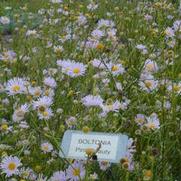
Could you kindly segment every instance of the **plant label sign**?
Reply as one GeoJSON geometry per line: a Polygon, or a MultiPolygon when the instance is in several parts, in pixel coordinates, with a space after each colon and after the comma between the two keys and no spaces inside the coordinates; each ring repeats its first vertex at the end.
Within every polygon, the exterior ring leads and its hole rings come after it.
{"type": "Polygon", "coordinates": [[[98,162],[99,161],[108,161],[114,163],[119,163],[120,159],[124,157],[126,153],[127,149],[128,141],[128,136],[126,135],[118,134],[114,134],[95,132],[91,132],[85,133],[81,131],[67,130],[64,134],[61,146],[60,157],[68,158],[85,160],[87,159],[86,150],[89,149],[97,150],[96,154],[98,162]]]}

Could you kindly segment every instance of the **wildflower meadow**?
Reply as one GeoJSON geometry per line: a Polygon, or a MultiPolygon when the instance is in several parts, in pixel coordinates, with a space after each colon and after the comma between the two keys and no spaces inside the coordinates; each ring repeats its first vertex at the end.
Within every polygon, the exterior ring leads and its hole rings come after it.
{"type": "Polygon", "coordinates": [[[140,181],[181,181],[181,176],[181,28],[181,2],[177,0],[0,0],[0,181],[140,181]],[[83,152],[79,159],[67,155],[74,152],[76,142],[67,143],[77,136],[67,137],[66,131],[71,131],[72,135],[79,131],[80,136],[79,143],[97,146],[83,149],[77,147],[76,151],[83,152]],[[126,139],[126,151],[117,140],[117,135],[126,139]],[[110,146],[110,150],[102,150],[106,144],[110,146]],[[88,135],[95,136],[91,141],[86,139],[88,135]],[[110,135],[115,136],[111,141],[107,141],[110,135]],[[114,155],[124,153],[119,158],[114,155]],[[101,154],[108,154],[102,159],[101,154]],[[67,154],[62,152],[68,150],[67,154]]]}

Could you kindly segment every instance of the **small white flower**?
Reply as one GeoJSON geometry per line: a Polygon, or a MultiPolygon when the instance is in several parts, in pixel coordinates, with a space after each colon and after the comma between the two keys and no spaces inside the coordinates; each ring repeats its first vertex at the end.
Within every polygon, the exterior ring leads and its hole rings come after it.
{"type": "Polygon", "coordinates": [[[0,93],[4,92],[4,87],[0,82],[0,93]]]}
{"type": "Polygon", "coordinates": [[[123,87],[122,89],[122,84],[120,82],[116,82],[116,88],[120,91],[122,91],[123,87]]]}
{"type": "Polygon", "coordinates": [[[57,65],[61,67],[66,67],[67,66],[68,68],[71,64],[71,60],[67,59],[68,60],[57,60],[57,65]]]}
{"type": "Polygon", "coordinates": [[[62,3],[62,0],[50,0],[50,2],[55,3],[62,3]]]}
{"type": "Polygon", "coordinates": [[[47,96],[44,96],[40,98],[39,97],[37,101],[33,101],[33,109],[35,110],[36,109],[40,112],[44,112],[46,108],[47,108],[53,103],[52,98],[51,98],[47,96]]]}
{"type": "Polygon", "coordinates": [[[93,174],[90,174],[90,179],[93,180],[97,180],[98,178],[98,174],[94,172],[93,174]]]}
{"type": "Polygon", "coordinates": [[[99,46],[99,41],[94,39],[89,38],[87,42],[86,40],[86,45],[85,43],[86,48],[93,48],[91,49],[96,48],[97,48],[98,44],[99,46]]]}
{"type": "Polygon", "coordinates": [[[106,161],[100,161],[99,164],[100,169],[104,171],[108,169],[111,165],[110,162],[106,161]]]}
{"type": "Polygon", "coordinates": [[[28,30],[26,33],[27,38],[29,36],[36,36],[37,35],[37,31],[35,30],[28,30]]]}
{"type": "Polygon", "coordinates": [[[176,20],[173,25],[174,30],[176,31],[181,30],[181,20],[176,20]]]}
{"type": "Polygon", "coordinates": [[[167,27],[165,31],[166,36],[169,37],[174,37],[175,36],[175,32],[174,31],[171,27],[167,27]]]}
{"type": "Polygon", "coordinates": [[[0,60],[4,61],[5,62],[12,63],[16,62],[17,58],[15,57],[17,56],[15,52],[10,50],[2,52],[2,54],[0,54],[0,60]]]}
{"type": "Polygon", "coordinates": [[[102,79],[102,82],[107,86],[110,81],[110,79],[106,78],[107,79],[102,79]]]}
{"type": "Polygon", "coordinates": [[[158,85],[158,81],[154,79],[154,77],[150,74],[142,74],[141,77],[139,84],[141,88],[147,92],[150,92],[157,89],[158,85]]]}
{"type": "Polygon", "coordinates": [[[1,168],[3,173],[5,173],[7,177],[9,177],[13,175],[17,175],[19,172],[18,167],[22,165],[18,157],[14,156],[16,157],[10,156],[6,156],[6,157],[2,159],[2,161],[0,165],[0,169],[1,168]]]}
{"type": "Polygon", "coordinates": [[[101,107],[103,111],[103,113],[107,114],[109,112],[116,112],[120,111],[118,110],[122,108],[122,104],[117,100],[115,102],[107,104],[102,104],[101,107]]]}
{"type": "Polygon", "coordinates": [[[145,62],[144,66],[144,70],[147,72],[152,73],[154,73],[158,71],[158,67],[156,62],[150,59],[147,59],[145,62]]]}
{"type": "Polygon", "coordinates": [[[7,121],[2,119],[2,123],[0,125],[0,129],[1,133],[7,134],[8,133],[13,131],[13,126],[9,126],[7,122],[7,121]]]}
{"type": "Polygon", "coordinates": [[[82,63],[76,62],[73,60],[74,61],[68,60],[59,60],[58,59],[57,64],[62,67],[62,72],[70,76],[71,77],[76,77],[81,76],[85,74],[86,68],[87,66],[82,63]]]}
{"type": "Polygon", "coordinates": [[[106,68],[105,64],[100,60],[99,59],[95,59],[91,62],[93,66],[97,68],[104,69],[106,68]]]}
{"type": "Polygon", "coordinates": [[[64,51],[62,50],[64,50],[62,46],[54,46],[53,48],[55,53],[60,53],[64,51]]]}
{"type": "Polygon", "coordinates": [[[125,72],[125,71],[122,65],[123,64],[114,64],[110,63],[109,65],[108,63],[108,68],[109,70],[114,76],[122,74],[121,75],[125,72]]]}
{"type": "Polygon", "coordinates": [[[88,9],[92,11],[98,8],[98,5],[93,2],[91,3],[87,6],[87,10],[88,9]]]}
{"type": "MultiPolygon", "coordinates": [[[[174,39],[170,39],[166,42],[169,47],[174,48],[174,47],[176,44],[176,40],[174,39]]],[[[168,60],[167,59],[167,61],[168,61],[168,60]]]]}
{"type": "Polygon", "coordinates": [[[4,25],[6,25],[10,23],[10,19],[9,18],[5,16],[1,16],[0,19],[0,23],[4,25]]]}
{"type": "Polygon", "coordinates": [[[144,16],[144,18],[147,22],[148,21],[152,20],[153,18],[151,15],[147,14],[144,16]]]}
{"type": "Polygon", "coordinates": [[[57,84],[54,78],[50,77],[46,77],[44,80],[44,84],[49,87],[54,88],[58,85],[57,84]]]}
{"type": "Polygon", "coordinates": [[[169,15],[168,14],[167,19],[172,20],[174,17],[175,16],[169,15]]]}
{"type": "Polygon", "coordinates": [[[30,168],[21,168],[19,172],[19,176],[25,179],[28,179],[32,171],[30,168]]]}
{"type": "Polygon", "coordinates": [[[42,119],[46,120],[50,119],[53,115],[53,113],[51,109],[50,108],[46,108],[45,110],[40,112],[39,110],[38,115],[38,116],[40,120],[44,120],[42,119]]]}
{"type": "Polygon", "coordinates": [[[138,50],[142,50],[147,49],[145,45],[141,44],[137,44],[139,45],[136,45],[136,47],[138,50]]]}
{"type": "Polygon", "coordinates": [[[88,95],[83,98],[82,99],[82,103],[86,106],[88,107],[93,106],[101,106],[103,104],[103,100],[99,95],[95,96],[91,95],[88,95]]]}
{"type": "Polygon", "coordinates": [[[137,114],[135,118],[135,122],[139,125],[143,125],[144,124],[146,120],[145,119],[145,115],[141,114],[137,114]]]}
{"type": "Polygon", "coordinates": [[[104,36],[104,32],[98,29],[94,30],[93,31],[91,34],[94,39],[98,40],[104,36]]]}
{"type": "Polygon", "coordinates": [[[164,102],[164,106],[168,111],[171,107],[171,103],[169,101],[165,101],[167,102],[164,102]]]}
{"type": "Polygon", "coordinates": [[[144,125],[149,129],[154,129],[152,130],[157,129],[161,128],[160,127],[160,123],[158,117],[156,113],[152,113],[149,117],[147,117],[146,121],[147,119],[147,123],[144,125]]]}
{"type": "Polygon", "coordinates": [[[15,110],[12,117],[13,119],[13,121],[18,122],[24,119],[25,113],[27,113],[29,108],[29,105],[27,104],[23,104],[25,105],[21,105],[18,109],[15,110]]]}
{"type": "Polygon", "coordinates": [[[87,23],[87,20],[85,16],[81,14],[82,15],[78,16],[77,23],[78,21],[78,25],[83,25],[87,23]]]}
{"type": "Polygon", "coordinates": [[[49,181],[66,181],[67,180],[66,177],[66,173],[62,171],[56,171],[56,173],[55,171],[49,181]]]}
{"type": "Polygon", "coordinates": [[[117,30],[113,28],[111,29],[107,32],[108,38],[112,40],[116,40],[116,34],[117,30]]]}
{"type": "Polygon", "coordinates": [[[173,83],[168,85],[167,90],[171,92],[173,91],[174,92],[178,94],[180,94],[181,92],[181,82],[177,83],[173,83]]]}
{"type": "Polygon", "coordinates": [[[12,147],[8,145],[4,144],[0,144],[0,151],[11,150],[12,150],[12,147]]]}
{"type": "Polygon", "coordinates": [[[22,121],[19,125],[20,128],[25,129],[29,128],[29,126],[26,121],[22,121]]]}
{"type": "Polygon", "coordinates": [[[10,79],[6,84],[6,88],[4,89],[6,89],[8,94],[11,95],[21,94],[26,92],[26,90],[27,90],[25,86],[26,82],[25,80],[21,78],[16,77],[12,79],[10,79]]]}
{"type": "Polygon", "coordinates": [[[49,179],[47,177],[42,174],[39,174],[36,179],[36,181],[47,181],[49,179]]]}
{"type": "Polygon", "coordinates": [[[35,97],[39,97],[42,93],[41,87],[29,87],[28,90],[31,95],[35,97]]]}
{"type": "Polygon", "coordinates": [[[49,68],[48,71],[48,75],[54,76],[57,72],[58,70],[55,68],[49,68]]]}
{"type": "Polygon", "coordinates": [[[114,22],[112,20],[108,20],[102,19],[98,21],[98,28],[106,28],[110,27],[111,28],[115,26],[114,22]]]}
{"type": "Polygon", "coordinates": [[[138,44],[136,47],[137,49],[141,51],[142,54],[147,54],[148,52],[148,51],[146,46],[141,44],[138,44]]]}
{"type": "Polygon", "coordinates": [[[41,144],[41,149],[44,153],[48,153],[52,151],[53,149],[53,148],[52,144],[51,144],[47,142],[41,144]]]}
{"type": "Polygon", "coordinates": [[[125,99],[121,102],[120,109],[122,110],[126,110],[127,109],[130,102],[130,100],[126,98],[123,98],[125,99]]]}
{"type": "Polygon", "coordinates": [[[44,96],[49,96],[47,97],[53,98],[53,97],[55,94],[54,89],[50,88],[46,89],[48,88],[46,88],[43,93],[44,96]]]}
{"type": "Polygon", "coordinates": [[[70,128],[76,124],[77,122],[77,121],[76,117],[70,116],[72,117],[70,117],[65,121],[68,127],[70,128]]]}

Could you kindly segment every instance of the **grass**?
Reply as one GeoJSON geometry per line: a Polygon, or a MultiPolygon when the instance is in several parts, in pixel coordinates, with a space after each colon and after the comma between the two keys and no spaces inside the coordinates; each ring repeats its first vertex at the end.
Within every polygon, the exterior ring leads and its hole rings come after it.
{"type": "MultiPolygon", "coordinates": [[[[108,180],[119,181],[117,180],[134,181],[150,180],[157,181],[171,181],[180,180],[180,160],[181,156],[180,147],[180,97],[181,87],[180,30],[174,30],[174,35],[170,36],[166,31],[168,27],[173,27],[174,22],[180,19],[179,8],[179,1],[140,1],[112,0],[108,1],[102,0],[95,2],[99,6],[93,11],[88,10],[89,1],[65,1],[59,4],[54,4],[46,0],[0,0],[0,16],[8,16],[12,22],[7,25],[0,24],[0,54],[9,50],[16,52],[16,60],[13,64],[10,60],[0,60],[0,87],[6,88],[6,82],[14,77],[22,77],[27,79],[30,87],[41,87],[42,95],[47,95],[53,99],[51,107],[54,115],[45,121],[40,119],[38,110],[32,108],[32,103],[38,99],[29,93],[8,96],[8,90],[3,90],[0,96],[0,132],[1,136],[0,143],[10,146],[10,150],[0,146],[1,160],[8,155],[17,156],[23,164],[22,168],[31,168],[38,178],[42,175],[48,179],[58,170],[65,170],[74,162],[70,160],[64,160],[58,156],[59,146],[64,132],[68,129],[82,130],[86,127],[93,131],[113,133],[123,133],[134,139],[135,151],[128,163],[123,160],[118,164],[113,164],[105,170],[101,169],[99,163],[88,161],[85,165],[87,175],[83,178],[77,177],[77,180],[92,180],[90,174],[96,172],[100,181],[108,180]],[[98,22],[102,19],[107,19],[114,22],[116,30],[116,35],[109,39],[107,35],[99,40],[101,47],[91,48],[85,46],[85,42],[91,37],[91,33],[98,27],[98,22]],[[104,105],[110,105],[117,100],[122,104],[126,98],[130,100],[127,108],[111,111],[104,117],[100,115],[103,107],[86,107],[80,100],[88,94],[99,95],[104,99],[104,105]],[[72,78],[64,73],[56,62],[61,59],[77,61],[87,65],[85,75],[72,78]],[[145,63],[147,59],[153,60],[158,65],[158,70],[154,71],[146,70],[146,80],[150,77],[158,83],[151,91],[141,77],[145,70],[145,63]],[[107,68],[101,69],[93,67],[91,62],[95,59],[99,59],[104,64],[111,62],[116,65],[121,64],[125,70],[124,74],[114,75],[112,69],[107,68]],[[152,113],[156,113],[160,124],[159,128],[149,129],[145,123],[140,126],[136,121],[136,115],[141,114],[145,116],[145,122],[149,120],[152,113]],[[31,107],[20,122],[13,120],[12,114],[25,102],[31,107]],[[43,80],[48,76],[53,77],[57,84],[56,89],[46,85],[43,80]],[[46,141],[53,146],[53,151],[44,153],[40,145],[46,141]],[[76,23],[80,14],[84,15],[87,21],[83,26],[76,23]],[[146,53],[135,47],[140,44],[146,46],[146,53]],[[28,30],[37,30],[34,35],[26,36],[28,30]],[[28,128],[21,128],[21,121],[27,122],[28,128]],[[117,90],[116,83],[121,83],[123,89],[117,90]],[[74,117],[75,121],[69,126],[70,117],[74,117]],[[57,46],[62,46],[64,50],[56,51],[57,46]],[[133,161],[134,162],[134,170],[129,169],[133,161]],[[151,16],[151,20],[145,20],[147,15],[151,16]],[[56,13],[59,8],[65,13],[56,13]],[[7,11],[5,7],[13,7],[7,11]],[[57,70],[55,74],[50,73],[57,70]]],[[[1,168],[0,175],[1,180],[7,180],[6,175],[1,168]]],[[[29,180],[31,179],[13,174],[12,178],[29,180]]]]}

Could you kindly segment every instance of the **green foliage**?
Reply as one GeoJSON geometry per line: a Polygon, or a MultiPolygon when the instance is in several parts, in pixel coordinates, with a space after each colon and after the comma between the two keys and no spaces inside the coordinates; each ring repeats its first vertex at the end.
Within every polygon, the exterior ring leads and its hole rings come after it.
{"type": "MultiPolygon", "coordinates": [[[[89,175],[96,172],[100,181],[144,181],[147,174],[148,180],[157,181],[173,181],[180,180],[180,163],[181,159],[180,144],[180,123],[181,115],[180,111],[181,101],[181,60],[180,56],[181,48],[180,30],[175,32],[173,37],[168,37],[167,28],[172,27],[174,22],[180,19],[179,8],[179,1],[168,0],[164,1],[155,0],[151,1],[125,0],[108,0],[92,1],[99,6],[91,12],[87,7],[91,2],[79,0],[73,1],[65,0],[59,4],[54,4],[47,0],[0,0],[0,16],[7,16],[10,20],[10,24],[6,25],[0,24],[0,57],[6,57],[0,63],[0,145],[4,144],[10,146],[10,150],[0,148],[1,161],[6,155],[14,155],[21,159],[23,167],[32,169],[38,175],[42,174],[49,179],[55,171],[66,170],[73,160],[62,159],[58,155],[60,145],[64,132],[68,129],[80,130],[85,126],[89,127],[91,131],[117,133],[123,133],[134,139],[135,151],[133,155],[134,166],[133,170],[128,169],[125,161],[118,164],[113,164],[105,171],[100,169],[99,163],[89,161],[86,165],[86,181],[90,180],[89,175]],[[27,87],[41,87],[41,96],[46,95],[50,96],[53,91],[53,102],[51,106],[54,115],[48,120],[41,120],[39,116],[41,112],[37,109],[33,109],[33,104],[38,98],[28,92],[11,96],[5,91],[7,81],[15,77],[27,78],[27,87]],[[112,29],[116,28],[116,35],[109,39],[107,35],[99,40],[100,48],[87,48],[85,42],[89,40],[93,31],[97,29],[100,19],[110,20],[114,22],[112,29]],[[104,100],[103,104],[111,107],[113,102],[118,101],[122,104],[125,99],[130,101],[127,107],[111,111],[105,116],[101,116],[102,106],[88,107],[82,104],[82,98],[88,95],[100,95],[104,100]],[[70,77],[57,66],[57,60],[74,60],[87,66],[84,76],[70,77]],[[154,72],[145,72],[152,75],[151,79],[158,84],[150,91],[141,77],[145,69],[145,62],[149,59],[153,60],[158,65],[158,70],[154,72]],[[145,123],[142,127],[135,121],[137,114],[143,114],[148,119],[153,112],[157,114],[160,124],[159,129],[148,129],[145,123]],[[120,64],[125,68],[125,73],[114,76],[112,69],[106,68],[100,69],[92,66],[93,59],[99,59],[101,63],[110,62],[114,65],[120,64]],[[29,128],[21,128],[20,123],[13,120],[13,114],[18,107],[26,103],[31,106],[23,119],[27,124],[29,128]],[[53,152],[44,153],[41,148],[43,141],[53,144],[53,152]],[[45,85],[44,79],[48,76],[53,77],[57,85],[55,89],[45,85]],[[81,14],[85,16],[87,22],[83,25],[78,25],[77,20],[81,14]],[[6,55],[9,49],[16,53],[15,58],[8,60],[6,55]],[[140,44],[145,45],[147,52],[145,53],[135,47],[140,44]],[[74,121],[70,127],[67,122],[73,117],[74,121]],[[122,86],[121,91],[115,86],[119,82],[122,86]],[[31,35],[27,35],[27,31],[34,31],[31,35]],[[60,46],[63,50],[57,50],[60,46]],[[55,69],[56,73],[52,74],[55,69]]],[[[6,180],[5,174],[0,170],[0,181],[6,180]]],[[[23,179],[17,175],[12,178],[23,179]]],[[[105,28],[106,31],[112,28],[105,28]]]]}

